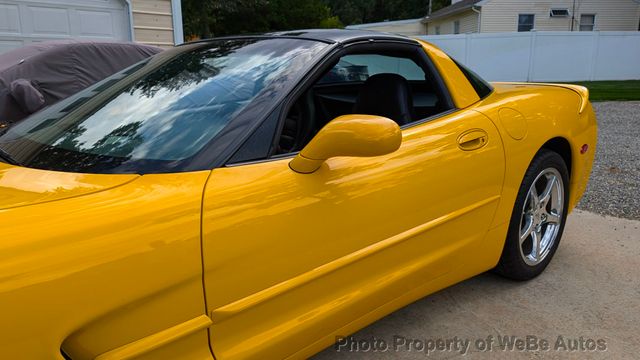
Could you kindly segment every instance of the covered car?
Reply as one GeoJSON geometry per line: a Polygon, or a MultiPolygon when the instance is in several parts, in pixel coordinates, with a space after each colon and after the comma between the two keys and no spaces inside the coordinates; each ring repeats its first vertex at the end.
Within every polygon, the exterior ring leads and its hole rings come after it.
{"type": "Polygon", "coordinates": [[[57,102],[131,65],[162,51],[159,47],[131,43],[60,41],[55,42],[37,43],[16,49],[0,55],[0,126],[6,126],[16,122],[41,109],[57,102]]]}

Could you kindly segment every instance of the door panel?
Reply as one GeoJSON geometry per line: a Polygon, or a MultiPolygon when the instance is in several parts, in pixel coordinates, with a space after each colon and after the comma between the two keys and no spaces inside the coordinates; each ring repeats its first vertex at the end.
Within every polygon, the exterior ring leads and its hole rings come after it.
{"type": "Polygon", "coordinates": [[[203,215],[203,245],[207,307],[214,322],[210,330],[213,351],[217,359],[242,358],[283,358],[410,290],[445,274],[483,250],[480,246],[495,212],[501,190],[504,168],[502,142],[491,120],[474,111],[461,111],[436,120],[404,130],[402,147],[392,154],[370,158],[336,158],[328,160],[316,173],[303,175],[290,171],[287,159],[216,169],[212,173],[205,191],[203,215]],[[466,151],[459,148],[458,137],[473,128],[486,132],[487,144],[476,150],[466,151]]]}

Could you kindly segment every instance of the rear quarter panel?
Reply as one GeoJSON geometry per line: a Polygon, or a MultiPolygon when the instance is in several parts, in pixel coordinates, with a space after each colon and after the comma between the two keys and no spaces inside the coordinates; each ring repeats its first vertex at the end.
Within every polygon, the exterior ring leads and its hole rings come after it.
{"type": "Polygon", "coordinates": [[[568,141],[571,151],[569,211],[573,209],[581,197],[586,187],[595,153],[597,128],[595,114],[590,103],[583,105],[583,99],[577,91],[552,85],[505,83],[494,83],[495,91],[483,100],[473,106],[473,108],[491,118],[500,131],[504,147],[506,162],[503,196],[494,220],[493,227],[509,222],[517,194],[527,168],[538,151],[550,140],[560,138],[568,141]],[[510,125],[508,119],[500,113],[501,109],[514,110],[522,115],[523,135],[514,137],[507,129],[510,125]],[[585,154],[581,154],[580,149],[584,143],[590,147],[585,154]]]}

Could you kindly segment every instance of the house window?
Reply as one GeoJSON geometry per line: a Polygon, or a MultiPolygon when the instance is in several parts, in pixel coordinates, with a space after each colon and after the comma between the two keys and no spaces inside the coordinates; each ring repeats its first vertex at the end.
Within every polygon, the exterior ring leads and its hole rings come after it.
{"type": "Polygon", "coordinates": [[[461,21],[458,20],[454,21],[454,34],[460,34],[460,22],[461,21]]]}
{"type": "Polygon", "coordinates": [[[595,19],[596,15],[594,14],[582,14],[580,18],[580,22],[579,29],[581,31],[594,31],[595,27],[595,19]]]}
{"type": "Polygon", "coordinates": [[[436,35],[440,35],[441,34],[440,30],[440,26],[436,26],[435,29],[435,33],[436,35]]]}
{"type": "Polygon", "coordinates": [[[534,14],[519,14],[518,17],[518,24],[517,31],[520,32],[525,32],[533,30],[534,26],[534,14]]]}

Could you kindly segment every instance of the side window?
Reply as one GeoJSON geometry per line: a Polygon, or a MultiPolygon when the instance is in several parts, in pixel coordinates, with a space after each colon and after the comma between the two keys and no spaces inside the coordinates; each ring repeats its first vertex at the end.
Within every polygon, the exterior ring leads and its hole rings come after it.
{"type": "Polygon", "coordinates": [[[395,73],[401,75],[407,80],[425,80],[425,71],[413,61],[407,58],[373,54],[361,54],[359,55],[349,55],[342,57],[339,61],[325,76],[321,78],[318,84],[345,82],[363,81],[367,80],[370,76],[382,73],[395,73]]]}
{"type": "Polygon", "coordinates": [[[350,114],[363,114],[383,116],[392,119],[402,126],[426,119],[452,109],[451,102],[441,80],[421,48],[410,46],[402,46],[400,51],[396,48],[384,48],[378,51],[352,51],[334,60],[334,65],[318,78],[314,83],[308,84],[303,92],[287,109],[285,118],[281,120],[272,155],[286,154],[299,151],[307,144],[324,125],[338,116],[350,114]]]}

